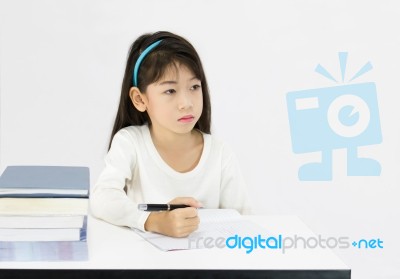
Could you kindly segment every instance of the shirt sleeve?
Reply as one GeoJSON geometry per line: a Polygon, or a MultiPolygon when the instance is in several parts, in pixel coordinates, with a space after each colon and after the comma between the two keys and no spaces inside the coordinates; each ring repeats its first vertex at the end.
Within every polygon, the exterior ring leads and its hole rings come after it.
{"type": "Polygon", "coordinates": [[[109,151],[105,158],[105,167],[99,177],[90,197],[90,205],[92,215],[98,218],[113,224],[121,226],[126,226],[144,231],[144,224],[149,214],[148,212],[139,211],[136,204],[127,196],[125,189],[126,181],[132,179],[132,173],[136,163],[136,147],[132,137],[126,130],[120,130],[114,137],[109,151]]]}
{"type": "Polygon", "coordinates": [[[220,208],[230,208],[238,210],[242,214],[251,214],[251,206],[248,193],[246,184],[243,178],[238,161],[234,153],[225,145],[224,145],[222,153],[222,169],[220,197],[220,208]]]}

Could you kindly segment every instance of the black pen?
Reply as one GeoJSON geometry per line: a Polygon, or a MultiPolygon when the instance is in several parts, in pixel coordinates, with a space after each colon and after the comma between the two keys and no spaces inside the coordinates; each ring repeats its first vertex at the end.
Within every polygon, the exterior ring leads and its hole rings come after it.
{"type": "Polygon", "coordinates": [[[180,208],[183,208],[190,207],[189,205],[179,204],[139,204],[138,207],[139,210],[144,211],[168,211],[180,208]]]}

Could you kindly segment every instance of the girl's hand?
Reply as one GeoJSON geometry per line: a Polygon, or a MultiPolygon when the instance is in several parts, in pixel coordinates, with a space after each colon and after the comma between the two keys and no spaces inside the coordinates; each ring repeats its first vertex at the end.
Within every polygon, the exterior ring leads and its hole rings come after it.
{"type": "Polygon", "coordinates": [[[172,204],[182,204],[190,206],[190,207],[199,208],[203,206],[200,202],[195,199],[191,197],[178,197],[167,203],[172,204]]]}
{"type": "Polygon", "coordinates": [[[185,237],[197,229],[200,221],[197,212],[197,208],[202,207],[201,203],[193,198],[189,197],[178,197],[169,202],[169,204],[184,204],[190,206],[186,208],[180,208],[170,211],[151,212],[145,223],[145,230],[147,231],[154,232],[174,237],[185,237]]]}

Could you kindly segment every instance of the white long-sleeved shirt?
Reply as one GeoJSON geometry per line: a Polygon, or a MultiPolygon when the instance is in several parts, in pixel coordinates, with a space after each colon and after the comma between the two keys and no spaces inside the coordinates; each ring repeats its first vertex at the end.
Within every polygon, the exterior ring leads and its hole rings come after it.
{"type": "Polygon", "coordinates": [[[248,213],[250,209],[246,188],[235,156],[227,146],[210,135],[202,133],[204,145],[199,163],[193,170],[183,173],[177,172],[162,159],[153,143],[148,125],[126,127],[117,132],[112,141],[111,147],[105,159],[105,166],[90,196],[91,211],[94,216],[116,225],[125,226],[139,229],[144,231],[144,225],[149,213],[137,210],[138,203],[166,203],[177,197],[193,197],[202,203],[205,208],[233,208],[242,213],[248,213]]]}

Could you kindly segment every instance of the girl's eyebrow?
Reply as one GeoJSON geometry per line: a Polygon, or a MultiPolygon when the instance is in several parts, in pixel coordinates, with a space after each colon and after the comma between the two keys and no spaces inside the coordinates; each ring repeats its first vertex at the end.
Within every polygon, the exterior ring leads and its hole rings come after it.
{"type": "MultiPolygon", "coordinates": [[[[159,85],[172,84],[177,84],[177,81],[173,80],[164,80],[166,81],[161,81],[163,82],[159,83],[159,85]]],[[[191,78],[187,81],[191,81],[197,79],[198,79],[198,78],[194,76],[194,77],[191,78]]]]}
{"type": "Polygon", "coordinates": [[[160,83],[159,84],[159,85],[172,84],[177,84],[177,81],[169,80],[165,80],[167,81],[164,81],[160,83]]]}

